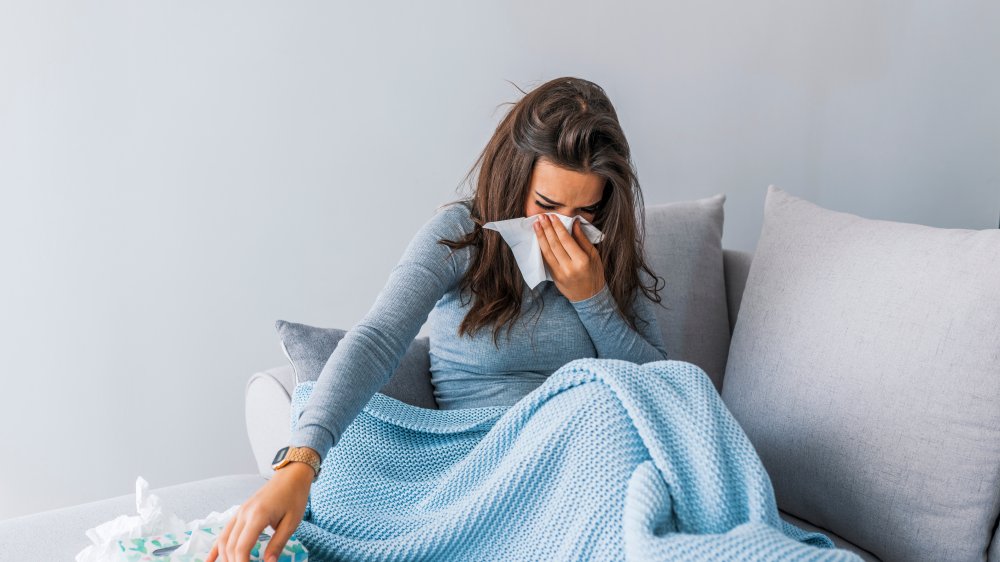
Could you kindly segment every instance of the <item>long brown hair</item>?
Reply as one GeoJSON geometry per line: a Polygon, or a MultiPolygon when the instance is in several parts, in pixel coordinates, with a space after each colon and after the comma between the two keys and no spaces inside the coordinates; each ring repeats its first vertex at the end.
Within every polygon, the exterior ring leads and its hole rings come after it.
{"type": "Polygon", "coordinates": [[[650,269],[643,256],[645,229],[644,203],[627,142],[612,104],[602,88],[593,82],[573,77],[560,77],[542,84],[523,96],[512,108],[500,122],[492,137],[466,176],[466,182],[478,168],[478,181],[470,197],[444,204],[469,204],[474,229],[459,240],[439,239],[453,251],[474,245],[469,267],[459,284],[460,294],[471,293],[477,297],[457,330],[459,335],[470,334],[492,324],[494,345],[501,327],[508,324],[508,333],[521,312],[524,281],[509,247],[497,231],[481,228],[484,223],[522,217],[535,161],[542,157],[563,168],[583,173],[594,173],[606,179],[602,197],[592,223],[603,232],[604,238],[596,246],[604,265],[606,282],[623,318],[634,330],[636,317],[631,304],[640,289],[656,303],[661,302],[657,286],[658,276],[650,269]],[[651,288],[640,282],[640,270],[645,271],[653,281],[651,288]]]}

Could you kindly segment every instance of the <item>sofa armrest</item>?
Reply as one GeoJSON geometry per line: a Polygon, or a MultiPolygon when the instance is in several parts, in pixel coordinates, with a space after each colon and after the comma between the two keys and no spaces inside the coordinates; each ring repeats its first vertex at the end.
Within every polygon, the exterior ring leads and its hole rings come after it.
{"type": "Polygon", "coordinates": [[[254,373],[248,381],[245,390],[245,411],[247,431],[252,451],[257,464],[259,473],[265,478],[270,478],[273,472],[271,462],[277,450],[288,444],[291,434],[290,420],[291,410],[291,394],[294,390],[295,384],[294,371],[289,364],[254,373]]]}

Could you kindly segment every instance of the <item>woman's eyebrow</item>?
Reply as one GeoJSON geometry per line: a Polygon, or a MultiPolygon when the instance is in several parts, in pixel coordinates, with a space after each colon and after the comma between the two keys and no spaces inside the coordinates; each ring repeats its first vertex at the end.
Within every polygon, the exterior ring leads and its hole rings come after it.
{"type": "MultiPolygon", "coordinates": [[[[543,195],[536,190],[534,190],[537,195],[544,199],[549,203],[558,206],[563,206],[563,203],[556,202],[543,195]]],[[[583,209],[597,206],[601,202],[599,201],[593,204],[578,208],[583,209]]]]}

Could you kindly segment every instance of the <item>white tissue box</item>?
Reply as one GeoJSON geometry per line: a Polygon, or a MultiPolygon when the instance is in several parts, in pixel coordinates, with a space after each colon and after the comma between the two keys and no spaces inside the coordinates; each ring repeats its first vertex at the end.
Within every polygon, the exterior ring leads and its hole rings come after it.
{"type": "MultiPolygon", "coordinates": [[[[177,553],[178,549],[162,550],[174,546],[182,545],[190,540],[191,530],[182,533],[170,533],[125,539],[119,539],[117,543],[120,550],[116,559],[122,562],[138,562],[142,561],[161,562],[204,562],[209,552],[177,553]]],[[[289,538],[277,562],[306,562],[308,558],[307,550],[297,539],[289,538]]],[[[269,539],[257,542],[250,554],[250,561],[262,561],[265,548],[269,539]]],[[[200,527],[198,531],[215,536],[222,531],[223,527],[200,527]]],[[[201,536],[195,539],[205,539],[210,537],[201,536]]]]}

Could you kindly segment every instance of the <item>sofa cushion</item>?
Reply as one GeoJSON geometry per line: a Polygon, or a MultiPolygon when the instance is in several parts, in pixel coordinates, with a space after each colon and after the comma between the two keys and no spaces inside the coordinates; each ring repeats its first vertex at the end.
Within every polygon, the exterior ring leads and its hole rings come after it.
{"type": "MultiPolygon", "coordinates": [[[[323,368],[341,339],[348,331],[340,328],[325,328],[290,322],[283,320],[277,320],[275,326],[284,352],[294,370],[296,384],[310,380],[317,380],[323,368]]],[[[438,409],[430,379],[429,338],[425,336],[413,340],[387,383],[378,392],[407,403],[424,408],[438,409]]]]}
{"type": "Polygon", "coordinates": [[[884,560],[982,560],[991,538],[1000,505],[1000,230],[948,229],[871,219],[820,207],[771,185],[767,188],[762,233],[751,265],[730,352],[722,395],[754,445],[772,479],[780,509],[836,534],[884,560]]]}
{"type": "Polygon", "coordinates": [[[702,199],[646,206],[644,253],[651,269],[664,280],[661,306],[655,306],[658,323],[662,330],[669,358],[695,364],[707,373],[717,388],[721,388],[730,340],[722,243],[725,194],[718,194],[702,199]]]}
{"type": "Polygon", "coordinates": [[[779,515],[783,520],[788,522],[805,531],[822,533],[832,540],[837,548],[847,550],[859,556],[866,562],[880,562],[873,554],[862,549],[828,530],[819,528],[809,523],[784,512],[779,510],[779,515]]]}

